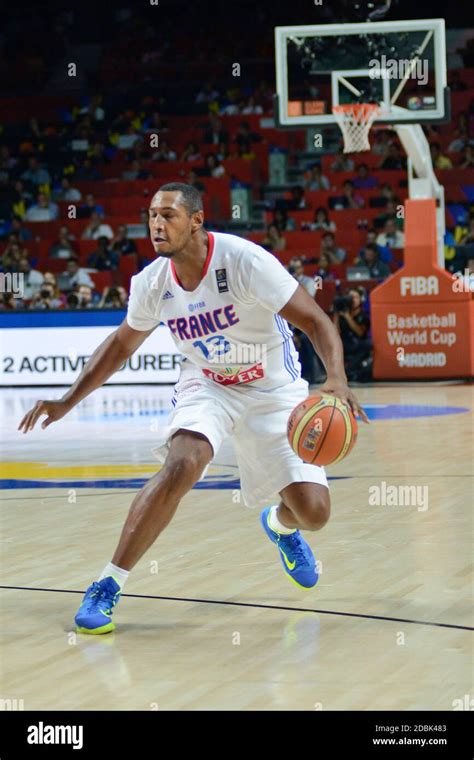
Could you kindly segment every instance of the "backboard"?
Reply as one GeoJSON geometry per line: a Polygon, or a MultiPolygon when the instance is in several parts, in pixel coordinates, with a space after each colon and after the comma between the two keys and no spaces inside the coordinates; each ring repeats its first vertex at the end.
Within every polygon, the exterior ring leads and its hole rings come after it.
{"type": "Polygon", "coordinates": [[[376,121],[388,124],[416,123],[445,121],[449,116],[449,94],[446,81],[445,25],[443,19],[424,19],[420,20],[276,27],[275,32],[277,92],[275,100],[276,123],[280,127],[296,127],[334,124],[333,105],[363,102],[378,103],[382,109],[376,121]]]}

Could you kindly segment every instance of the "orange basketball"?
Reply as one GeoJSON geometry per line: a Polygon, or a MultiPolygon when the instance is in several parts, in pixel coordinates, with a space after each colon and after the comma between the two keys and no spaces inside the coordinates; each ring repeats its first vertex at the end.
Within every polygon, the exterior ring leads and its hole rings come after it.
{"type": "Polygon", "coordinates": [[[304,462],[322,466],[336,463],[346,457],[355,444],[357,436],[357,422],[351,409],[334,396],[326,394],[319,394],[310,396],[294,408],[288,420],[287,431],[289,442],[295,452],[304,462]]]}

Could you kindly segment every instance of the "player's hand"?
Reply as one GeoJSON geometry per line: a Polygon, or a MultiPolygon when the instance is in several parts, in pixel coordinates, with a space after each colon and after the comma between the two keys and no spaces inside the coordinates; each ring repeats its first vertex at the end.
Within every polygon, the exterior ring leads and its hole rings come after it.
{"type": "Polygon", "coordinates": [[[71,407],[66,401],[59,400],[55,401],[40,400],[35,405],[24,417],[18,426],[18,430],[24,433],[32,430],[40,417],[46,415],[46,419],[42,422],[41,427],[43,430],[53,422],[58,421],[70,411],[71,407]]]}
{"type": "Polygon", "coordinates": [[[369,420],[365,412],[359,403],[355,395],[345,381],[335,380],[328,378],[324,384],[319,390],[323,393],[334,395],[351,408],[353,414],[369,425],[369,420]]]}

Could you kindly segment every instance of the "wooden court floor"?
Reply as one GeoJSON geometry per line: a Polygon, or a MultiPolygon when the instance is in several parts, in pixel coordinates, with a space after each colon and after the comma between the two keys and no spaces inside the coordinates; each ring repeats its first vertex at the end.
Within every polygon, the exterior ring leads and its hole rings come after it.
{"type": "Polygon", "coordinates": [[[74,634],[73,618],[85,589],[110,559],[134,492],[159,468],[149,450],[170,409],[171,388],[102,388],[58,424],[25,436],[15,431],[20,418],[37,398],[61,396],[62,390],[0,390],[2,468],[0,524],[0,706],[17,703],[26,709],[135,710],[452,710],[456,700],[474,696],[472,661],[473,543],[473,390],[466,384],[362,387],[357,392],[373,420],[361,429],[357,446],[348,459],[329,470],[332,498],[332,519],[320,533],[306,534],[321,565],[319,585],[309,591],[298,590],[283,574],[276,550],[259,526],[259,511],[239,503],[238,472],[229,442],[218,452],[207,479],[185,497],[172,523],[132,572],[115,614],[116,632],[100,637],[74,634]]]}

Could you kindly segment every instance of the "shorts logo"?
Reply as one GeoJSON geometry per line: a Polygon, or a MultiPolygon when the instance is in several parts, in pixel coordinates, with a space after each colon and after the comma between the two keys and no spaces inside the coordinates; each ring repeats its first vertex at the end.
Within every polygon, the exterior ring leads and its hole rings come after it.
{"type": "Polygon", "coordinates": [[[228,292],[229,290],[227,279],[227,275],[225,267],[224,269],[219,269],[215,271],[218,290],[219,293],[228,292]]]}
{"type": "Polygon", "coordinates": [[[220,385],[228,385],[250,383],[265,377],[264,369],[262,364],[257,364],[249,368],[237,367],[231,367],[225,368],[218,372],[209,368],[203,369],[203,373],[209,378],[220,385]]]}

